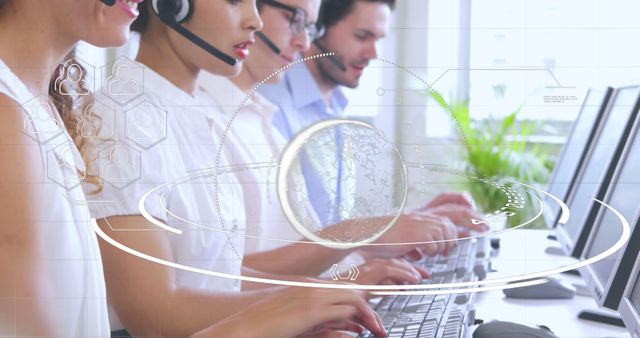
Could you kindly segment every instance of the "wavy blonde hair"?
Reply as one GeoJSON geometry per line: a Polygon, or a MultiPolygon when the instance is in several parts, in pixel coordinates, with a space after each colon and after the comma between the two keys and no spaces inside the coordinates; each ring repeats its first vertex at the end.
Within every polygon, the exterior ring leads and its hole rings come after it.
{"type": "Polygon", "coordinates": [[[87,88],[86,84],[87,70],[76,59],[76,53],[73,49],[55,69],[52,75],[49,86],[49,96],[60,115],[71,138],[78,149],[85,164],[86,169],[83,173],[84,181],[95,187],[89,193],[96,194],[103,190],[103,182],[96,167],[98,157],[97,144],[105,139],[98,137],[103,123],[102,118],[91,109],[95,101],[91,88],[87,88]],[[63,81],[56,87],[56,80],[61,78],[66,79],[70,76],[68,63],[77,66],[82,75],[79,81],[63,81]],[[89,93],[83,96],[79,93],[89,93]],[[83,126],[89,127],[85,130],[83,126]],[[88,129],[88,133],[84,131],[88,129]]]}
{"type": "MultiPolygon", "coordinates": [[[[87,74],[86,69],[76,60],[75,51],[73,49],[55,69],[52,75],[49,85],[49,97],[60,115],[70,136],[79,150],[86,167],[86,171],[80,174],[86,177],[85,181],[95,187],[90,193],[99,193],[103,187],[103,183],[97,170],[95,170],[97,155],[96,143],[102,140],[98,138],[102,123],[102,118],[93,112],[92,107],[94,101],[94,97],[89,88],[84,85],[87,74]],[[60,84],[60,88],[56,88],[56,80],[61,77],[66,79],[69,74],[69,67],[65,67],[65,63],[74,64],[78,66],[82,73],[81,79],[75,83],[71,81],[66,81],[60,84]],[[89,126],[90,136],[80,132],[81,122],[89,126]],[[64,95],[61,93],[88,93],[88,95],[64,95]]],[[[7,0],[0,0],[0,10],[4,10],[9,3],[7,0]]]]}

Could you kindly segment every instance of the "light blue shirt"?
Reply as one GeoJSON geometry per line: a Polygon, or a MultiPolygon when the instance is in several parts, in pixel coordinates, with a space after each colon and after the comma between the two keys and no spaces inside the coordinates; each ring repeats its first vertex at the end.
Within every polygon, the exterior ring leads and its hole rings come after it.
{"type": "MultiPolygon", "coordinates": [[[[346,97],[340,88],[333,90],[330,99],[331,104],[327,105],[321,92],[306,63],[300,63],[287,70],[283,81],[277,84],[263,85],[259,90],[265,97],[279,108],[273,115],[273,124],[288,141],[292,139],[302,130],[322,120],[341,118],[348,102],[346,97]]],[[[343,163],[342,159],[343,141],[338,129],[336,129],[336,161],[337,167],[328,169],[326,165],[321,167],[312,161],[308,153],[301,152],[301,160],[302,172],[304,176],[310,201],[319,217],[323,225],[333,224],[341,220],[340,210],[344,210],[346,202],[342,193],[343,189],[343,163]],[[328,170],[333,170],[331,176],[335,174],[337,179],[335,187],[328,188],[326,175],[328,170]]]]}

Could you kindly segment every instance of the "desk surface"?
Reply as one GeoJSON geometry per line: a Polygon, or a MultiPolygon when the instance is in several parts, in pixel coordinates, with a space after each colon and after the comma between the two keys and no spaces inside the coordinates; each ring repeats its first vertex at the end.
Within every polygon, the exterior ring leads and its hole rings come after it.
{"type": "MultiPolygon", "coordinates": [[[[531,300],[507,299],[501,291],[492,291],[476,294],[476,317],[485,321],[498,320],[511,321],[526,324],[540,324],[548,326],[560,337],[584,338],[603,337],[630,337],[625,329],[583,320],[577,318],[577,314],[582,310],[593,310],[605,312],[598,307],[592,298],[578,295],[571,300],[531,300]]],[[[490,279],[511,276],[545,270],[575,262],[575,260],[564,257],[554,256],[544,252],[545,248],[552,246],[559,246],[558,242],[552,241],[545,238],[550,232],[546,230],[515,230],[506,232],[498,236],[501,240],[501,247],[497,256],[492,258],[492,268],[497,271],[489,273],[486,278],[490,279]]],[[[576,284],[584,284],[579,277],[567,275],[555,276],[576,284]]]]}

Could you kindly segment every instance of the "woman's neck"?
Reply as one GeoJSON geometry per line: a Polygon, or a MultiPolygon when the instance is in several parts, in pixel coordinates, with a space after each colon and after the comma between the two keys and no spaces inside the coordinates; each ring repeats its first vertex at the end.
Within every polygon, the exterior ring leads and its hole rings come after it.
{"type": "Polygon", "coordinates": [[[200,70],[191,66],[185,61],[184,61],[165,37],[158,35],[152,35],[152,33],[145,33],[140,40],[140,46],[136,60],[148,67],[191,96],[195,92],[198,74],[200,70]]]}
{"type": "Polygon", "coordinates": [[[59,30],[53,19],[44,15],[39,10],[26,8],[17,8],[13,6],[33,6],[37,2],[29,1],[17,1],[4,8],[0,21],[0,57],[11,70],[27,87],[33,95],[47,94],[51,77],[55,68],[73,48],[77,40],[67,37],[59,30]],[[38,13],[39,17],[28,17],[30,13],[38,13]]]}
{"type": "Polygon", "coordinates": [[[257,81],[256,81],[251,73],[249,68],[245,65],[239,75],[230,79],[240,90],[247,94],[257,85],[257,81]]]}

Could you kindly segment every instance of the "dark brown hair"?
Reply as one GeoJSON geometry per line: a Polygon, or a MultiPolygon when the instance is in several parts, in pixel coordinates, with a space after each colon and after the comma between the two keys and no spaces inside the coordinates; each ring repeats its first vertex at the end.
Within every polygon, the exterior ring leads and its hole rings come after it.
{"type": "Polygon", "coordinates": [[[392,10],[395,8],[396,0],[323,0],[320,12],[320,21],[322,26],[326,29],[334,25],[342,20],[351,13],[356,2],[356,1],[373,2],[379,2],[388,5],[392,10]]]}
{"type": "Polygon", "coordinates": [[[151,14],[150,1],[144,1],[139,4],[138,8],[139,14],[138,16],[131,25],[131,31],[140,33],[144,33],[148,27],[150,14],[151,14]]]}

